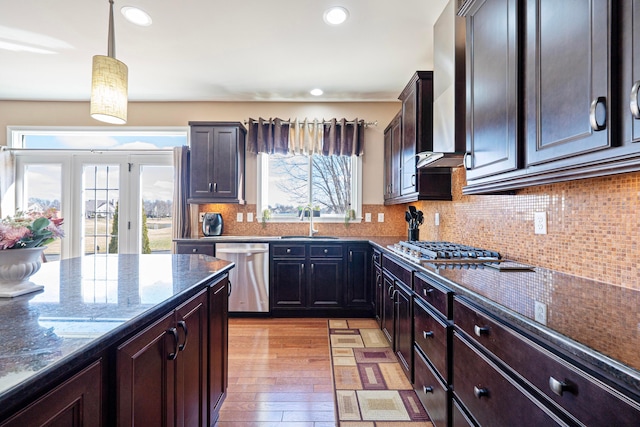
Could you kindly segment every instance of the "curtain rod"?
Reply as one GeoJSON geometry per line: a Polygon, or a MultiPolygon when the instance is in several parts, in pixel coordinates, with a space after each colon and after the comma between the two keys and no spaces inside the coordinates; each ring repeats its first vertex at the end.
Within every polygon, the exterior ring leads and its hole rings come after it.
{"type": "MultiPolygon", "coordinates": [[[[378,120],[371,122],[365,122],[363,123],[364,127],[377,126],[378,124],[378,120]]],[[[290,120],[281,120],[280,123],[282,124],[289,125],[291,124],[290,120]]],[[[346,121],[346,124],[358,124],[354,121],[346,121]]],[[[243,124],[248,125],[249,124],[249,120],[245,120],[243,124]]],[[[323,124],[331,124],[331,122],[329,121],[323,121],[323,124]]],[[[252,119],[253,123],[258,123],[258,120],[254,119],[252,119]]],[[[299,120],[298,122],[300,123],[304,122],[299,120]]],[[[267,121],[269,120],[264,120],[267,121]]]]}

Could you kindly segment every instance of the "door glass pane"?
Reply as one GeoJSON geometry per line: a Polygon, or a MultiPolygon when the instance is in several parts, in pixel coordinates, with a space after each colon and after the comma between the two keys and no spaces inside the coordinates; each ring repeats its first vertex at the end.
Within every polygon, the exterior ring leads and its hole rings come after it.
{"type": "MultiPolygon", "coordinates": [[[[23,206],[23,211],[44,212],[49,209],[56,209],[58,218],[64,218],[64,212],[61,211],[61,174],[62,166],[59,164],[30,164],[25,165],[24,176],[24,199],[26,203],[23,206]]],[[[48,261],[59,260],[61,252],[62,239],[57,239],[47,245],[45,255],[48,261]]]]}
{"type": "Polygon", "coordinates": [[[141,239],[141,253],[170,253],[172,248],[172,238],[173,178],[173,166],[157,166],[141,165],[140,179],[142,202],[141,239]]]}
{"type": "Polygon", "coordinates": [[[84,165],[83,170],[83,201],[84,213],[83,217],[84,227],[83,246],[84,254],[113,253],[118,253],[118,215],[119,193],[119,165],[84,165]]]}

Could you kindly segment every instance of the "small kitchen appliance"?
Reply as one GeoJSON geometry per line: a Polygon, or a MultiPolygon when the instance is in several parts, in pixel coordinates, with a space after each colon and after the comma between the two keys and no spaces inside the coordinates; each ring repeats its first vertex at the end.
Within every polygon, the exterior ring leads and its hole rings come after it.
{"type": "Polygon", "coordinates": [[[203,218],[202,225],[202,229],[204,236],[218,236],[222,235],[223,229],[223,219],[221,213],[204,213],[203,218]]]}

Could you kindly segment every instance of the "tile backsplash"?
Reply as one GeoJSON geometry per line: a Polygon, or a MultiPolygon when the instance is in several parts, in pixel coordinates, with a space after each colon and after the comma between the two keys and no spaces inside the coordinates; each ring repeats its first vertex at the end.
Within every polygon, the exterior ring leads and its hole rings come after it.
{"type": "MultiPolygon", "coordinates": [[[[640,256],[640,173],[629,173],[605,177],[573,181],[524,189],[513,195],[461,195],[465,181],[465,169],[459,168],[453,172],[453,201],[442,202],[422,201],[410,203],[424,212],[425,220],[420,229],[420,240],[444,240],[497,250],[506,258],[632,289],[640,289],[640,270],[636,266],[640,256]],[[534,212],[547,212],[547,235],[534,234],[534,212]],[[435,226],[435,213],[440,215],[440,226],[435,226]]],[[[315,223],[321,234],[336,236],[397,236],[406,238],[405,205],[388,206],[378,205],[363,205],[363,211],[372,213],[372,222],[352,223],[348,227],[341,223],[315,223]],[[385,222],[377,222],[378,213],[384,213],[385,222]]],[[[284,223],[268,222],[264,227],[255,218],[256,205],[216,205],[200,205],[199,212],[222,212],[225,222],[224,235],[307,235],[308,222],[284,223]],[[254,213],[254,221],[247,224],[246,219],[249,212],[254,213]],[[243,213],[243,223],[236,222],[237,212],[243,213]]]]}

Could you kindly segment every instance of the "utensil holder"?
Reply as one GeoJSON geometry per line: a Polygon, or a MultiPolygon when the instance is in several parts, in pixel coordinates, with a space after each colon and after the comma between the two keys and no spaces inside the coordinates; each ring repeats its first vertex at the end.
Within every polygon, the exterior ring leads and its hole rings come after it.
{"type": "Polygon", "coordinates": [[[418,241],[419,239],[419,229],[417,228],[410,229],[412,228],[408,229],[408,240],[411,241],[418,241]]]}

